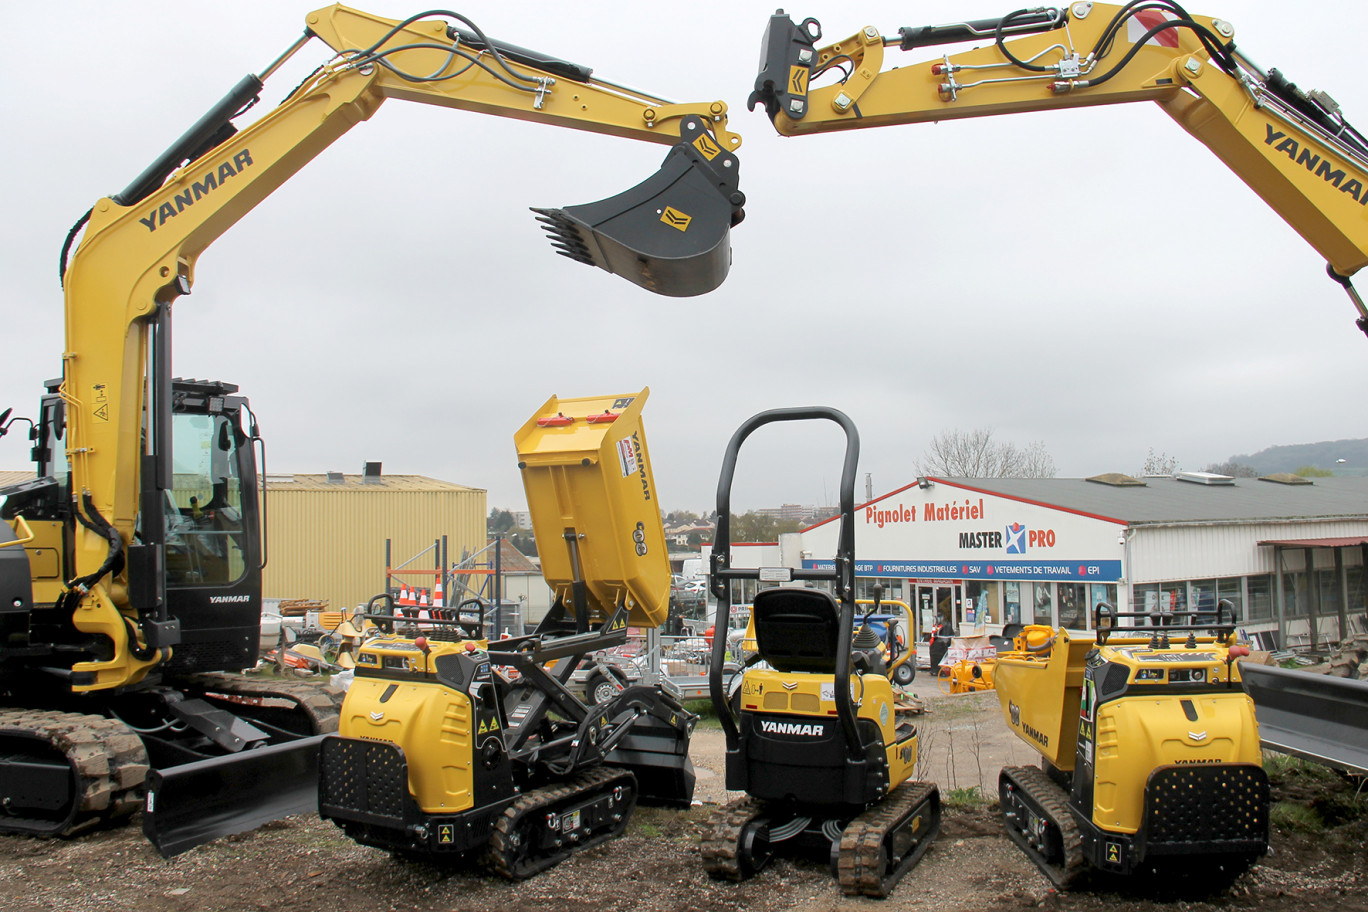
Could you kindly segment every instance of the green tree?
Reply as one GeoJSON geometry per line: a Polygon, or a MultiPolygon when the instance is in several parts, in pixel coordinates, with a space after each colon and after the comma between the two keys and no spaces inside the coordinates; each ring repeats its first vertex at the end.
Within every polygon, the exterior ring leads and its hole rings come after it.
{"type": "Polygon", "coordinates": [[[523,554],[529,556],[537,556],[538,552],[533,532],[519,527],[515,516],[511,511],[498,508],[492,508],[487,523],[487,533],[490,537],[501,536],[523,554]]]}
{"type": "Polygon", "coordinates": [[[775,542],[780,534],[799,531],[800,523],[796,520],[780,520],[755,512],[749,512],[731,516],[730,531],[731,542],[775,542]]]}

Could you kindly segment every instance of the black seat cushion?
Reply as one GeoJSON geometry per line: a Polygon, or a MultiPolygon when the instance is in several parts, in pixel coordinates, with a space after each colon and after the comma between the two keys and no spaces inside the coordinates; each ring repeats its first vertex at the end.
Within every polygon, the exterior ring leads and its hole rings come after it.
{"type": "Polygon", "coordinates": [[[834,673],[840,613],[838,604],[831,595],[821,590],[790,588],[771,588],[757,592],[752,607],[755,628],[757,651],[762,659],[781,672],[796,671],[815,673],[834,673]]]}

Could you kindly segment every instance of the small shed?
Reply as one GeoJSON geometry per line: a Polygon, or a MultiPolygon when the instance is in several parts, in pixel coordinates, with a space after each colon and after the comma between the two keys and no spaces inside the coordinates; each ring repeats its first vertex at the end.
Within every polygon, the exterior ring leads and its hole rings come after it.
{"type": "MultiPolygon", "coordinates": [[[[348,610],[385,590],[386,540],[391,540],[391,558],[396,566],[422,553],[446,535],[449,554],[473,553],[486,543],[487,491],[417,475],[382,475],[378,463],[369,463],[362,474],[344,473],[269,475],[266,484],[267,563],[262,586],[266,597],[326,599],[333,610],[348,610]]],[[[436,556],[418,557],[413,566],[435,567],[436,556]]]]}

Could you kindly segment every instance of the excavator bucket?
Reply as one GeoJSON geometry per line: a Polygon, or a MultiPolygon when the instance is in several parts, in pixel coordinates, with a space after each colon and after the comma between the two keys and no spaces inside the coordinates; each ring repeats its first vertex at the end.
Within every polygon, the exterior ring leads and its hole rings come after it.
{"type": "Polygon", "coordinates": [[[169,858],[222,836],[250,831],[268,822],[295,814],[316,813],[318,798],[318,750],[324,735],[320,735],[149,772],[144,810],[144,835],[164,857],[169,858]]]}
{"type": "Polygon", "coordinates": [[[558,252],[577,261],[613,272],[654,293],[678,297],[701,295],[721,285],[731,265],[730,228],[742,221],[744,196],[737,188],[739,165],[736,155],[722,147],[701,117],[689,116],[681,120],[681,141],[672,147],[658,172],[627,191],[601,201],[558,209],[534,209],[558,252]]]}

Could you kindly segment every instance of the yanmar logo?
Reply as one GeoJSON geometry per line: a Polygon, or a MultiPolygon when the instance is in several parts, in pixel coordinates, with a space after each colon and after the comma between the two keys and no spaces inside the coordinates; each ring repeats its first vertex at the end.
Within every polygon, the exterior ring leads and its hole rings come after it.
{"type": "Polygon", "coordinates": [[[251,596],[246,594],[240,595],[229,595],[211,596],[209,600],[211,604],[245,603],[251,601],[251,596]]]}
{"type": "Polygon", "coordinates": [[[761,732],[768,734],[780,734],[810,737],[821,737],[825,735],[825,726],[821,724],[809,724],[785,722],[777,722],[770,720],[761,720],[761,732]]]}
{"type": "Polygon", "coordinates": [[[250,151],[244,148],[230,159],[222,161],[216,168],[206,172],[202,180],[193,182],[190,188],[174,196],[171,201],[163,203],[159,208],[150,211],[148,217],[138,219],[152,232],[209,193],[223,187],[226,181],[238,175],[253,164],[250,151]]]}
{"type": "Polygon", "coordinates": [[[641,452],[642,448],[641,445],[639,432],[632,433],[632,441],[635,451],[639,468],[637,468],[645,502],[651,500],[651,492],[646,473],[646,465],[641,452]]]}
{"type": "Polygon", "coordinates": [[[1352,198],[1361,205],[1368,205],[1368,195],[1362,183],[1346,172],[1345,167],[1327,157],[1323,158],[1309,149],[1300,147],[1298,141],[1275,129],[1271,124],[1265,124],[1266,130],[1265,144],[1284,154],[1295,164],[1302,165],[1308,171],[1352,198]]]}

